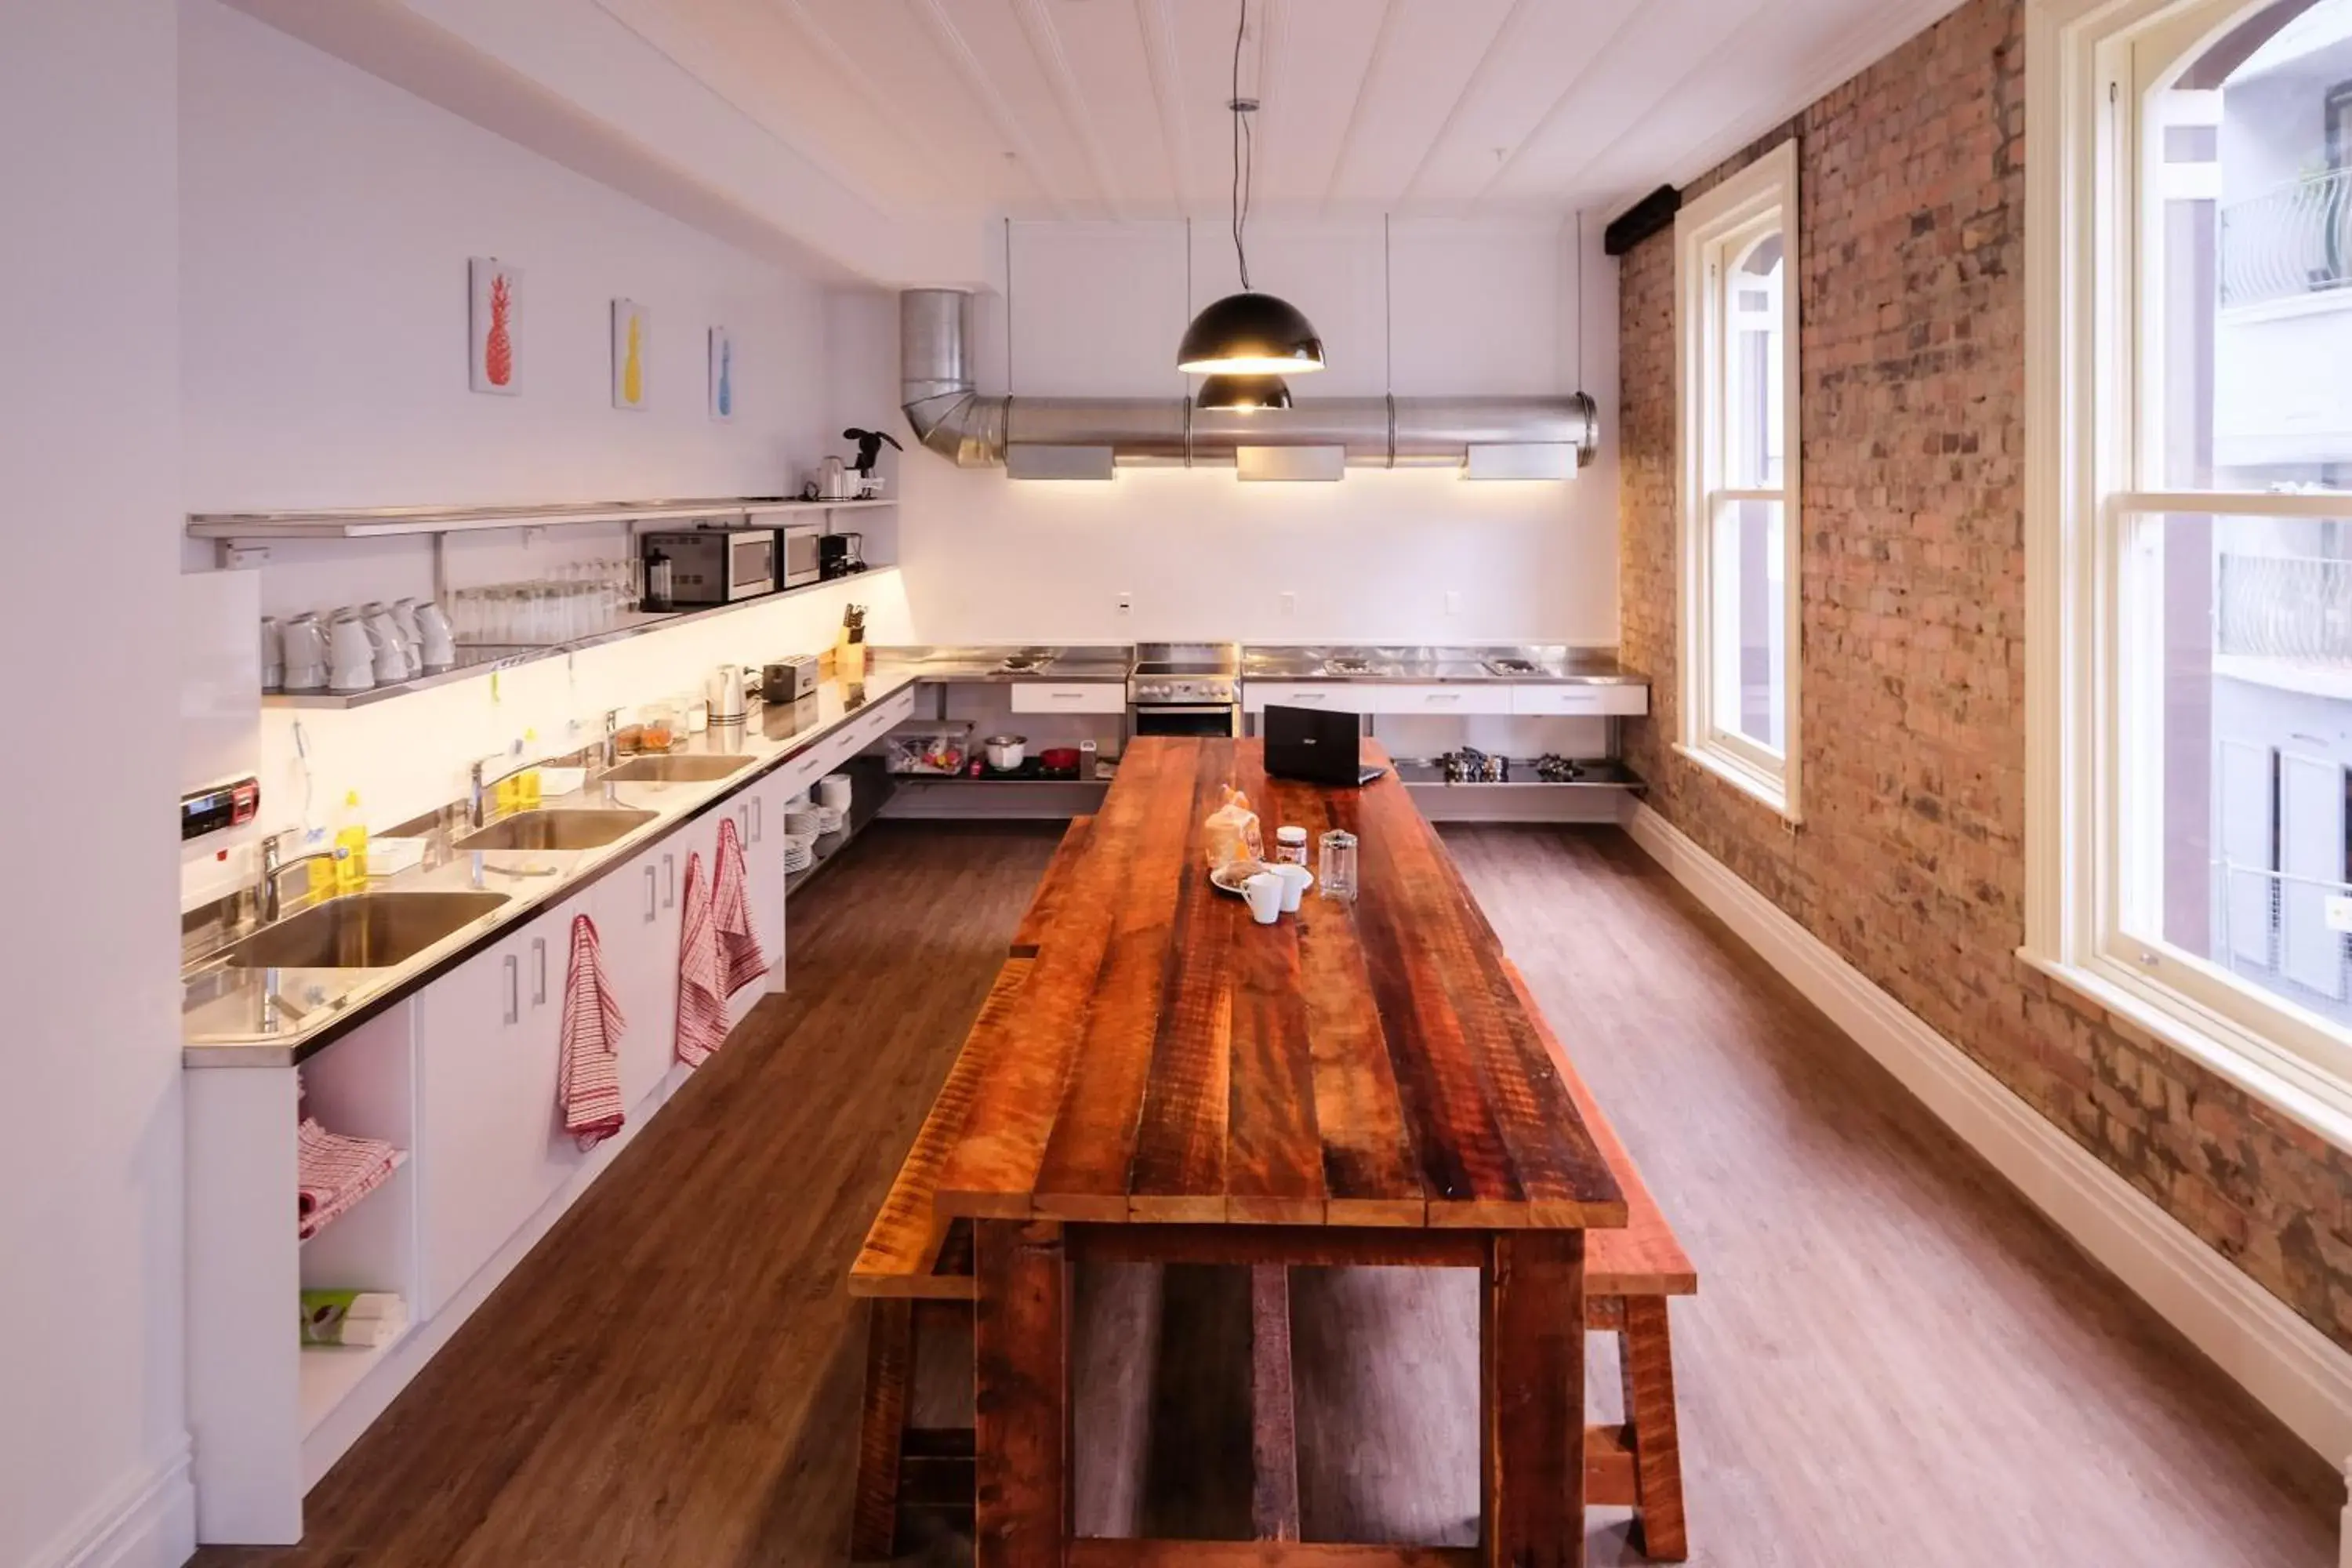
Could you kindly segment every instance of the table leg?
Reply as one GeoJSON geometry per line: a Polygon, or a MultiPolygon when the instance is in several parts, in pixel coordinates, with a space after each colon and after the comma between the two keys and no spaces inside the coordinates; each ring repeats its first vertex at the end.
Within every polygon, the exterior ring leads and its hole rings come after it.
{"type": "Polygon", "coordinates": [[[982,1220],[975,1224],[975,1563],[976,1568],[1061,1568],[1070,1525],[1067,1456],[1067,1281],[1062,1232],[1057,1223],[982,1220]]]}
{"type": "Polygon", "coordinates": [[[1482,1281],[1482,1383],[1486,1562],[1494,1568],[1580,1568],[1584,1561],[1584,1364],[1583,1234],[1580,1231],[1496,1232],[1482,1281]]]}

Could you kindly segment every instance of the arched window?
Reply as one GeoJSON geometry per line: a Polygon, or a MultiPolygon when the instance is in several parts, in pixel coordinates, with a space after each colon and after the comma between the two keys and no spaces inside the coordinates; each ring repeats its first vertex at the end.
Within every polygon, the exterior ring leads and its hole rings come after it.
{"type": "Polygon", "coordinates": [[[2154,0],[2122,5],[2035,0],[2030,134],[2029,507],[2030,954],[2338,1134],[2352,1138],[2352,0],[2154,0]]]}

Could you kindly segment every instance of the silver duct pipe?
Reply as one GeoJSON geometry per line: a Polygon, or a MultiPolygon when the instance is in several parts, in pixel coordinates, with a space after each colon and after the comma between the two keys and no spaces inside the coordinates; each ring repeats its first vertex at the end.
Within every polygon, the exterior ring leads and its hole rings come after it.
{"type": "Polygon", "coordinates": [[[902,404],[914,433],[925,447],[965,467],[1002,466],[1009,445],[1110,448],[1119,462],[1192,465],[1233,462],[1240,447],[1340,447],[1349,464],[1379,467],[1462,465],[1474,446],[1573,445],[1580,467],[1591,460],[1598,433],[1594,405],[1581,393],[1558,397],[1360,397],[1298,400],[1289,410],[1195,410],[1188,399],[982,396],[975,390],[970,350],[971,295],[962,289],[909,289],[901,294],[902,404]]]}

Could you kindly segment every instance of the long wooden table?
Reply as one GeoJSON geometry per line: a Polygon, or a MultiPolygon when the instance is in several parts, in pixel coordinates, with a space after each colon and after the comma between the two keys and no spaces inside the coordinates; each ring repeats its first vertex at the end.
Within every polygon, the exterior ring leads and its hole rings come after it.
{"type": "Polygon", "coordinates": [[[1626,1205],[1512,983],[1500,946],[1445,850],[1393,774],[1358,791],[1268,782],[1255,741],[1137,739],[1039,929],[1018,1012],[970,1089],[969,1109],[938,1170],[937,1215],[973,1220],[976,1299],[976,1558],[981,1564],[1416,1563],[1464,1558],[1527,1568],[1580,1563],[1583,1540],[1583,1229],[1623,1226],[1626,1205]],[[1087,1258],[1289,1266],[1389,1265],[1477,1268],[1482,1280],[1483,1546],[1475,1554],[1408,1549],[1071,1539],[1068,1460],[1067,1268],[1087,1258]],[[1207,881],[1202,826],[1229,783],[1245,789],[1266,826],[1343,827],[1360,836],[1360,896],[1350,903],[1308,894],[1300,911],[1268,929],[1207,881]]]}

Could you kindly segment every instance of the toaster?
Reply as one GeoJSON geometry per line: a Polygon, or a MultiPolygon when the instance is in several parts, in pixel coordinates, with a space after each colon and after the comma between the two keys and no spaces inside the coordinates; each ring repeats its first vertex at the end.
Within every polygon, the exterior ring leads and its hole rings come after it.
{"type": "Polygon", "coordinates": [[[815,691],[819,678],[819,657],[802,653],[765,664],[762,668],[761,695],[764,701],[770,703],[789,703],[815,691]]]}

